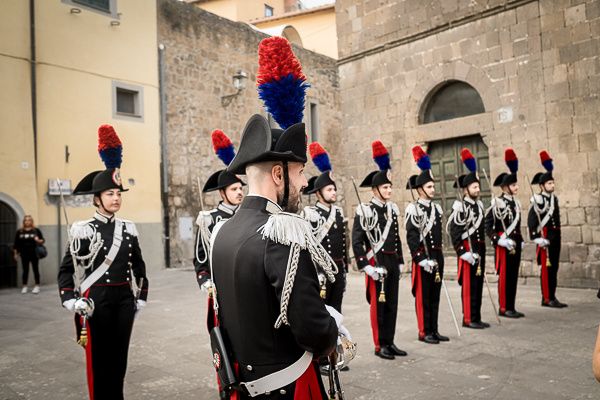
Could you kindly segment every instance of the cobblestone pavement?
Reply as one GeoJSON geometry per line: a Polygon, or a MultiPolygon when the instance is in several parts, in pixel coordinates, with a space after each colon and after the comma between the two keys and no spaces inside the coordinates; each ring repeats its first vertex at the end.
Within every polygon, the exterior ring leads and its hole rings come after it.
{"type": "MultiPolygon", "coordinates": [[[[569,303],[569,308],[558,310],[540,307],[539,287],[534,284],[520,285],[517,299],[518,309],[526,314],[526,319],[503,320],[500,327],[495,321],[489,298],[484,299],[483,318],[492,324],[492,328],[482,331],[463,330],[461,338],[456,335],[447,304],[442,296],[440,331],[452,338],[448,344],[428,345],[418,342],[413,300],[406,277],[402,278],[396,340],[397,346],[408,351],[408,357],[385,362],[373,355],[362,276],[353,272],[349,277],[344,305],[345,323],[358,343],[358,354],[349,371],[341,374],[348,399],[523,399],[531,400],[576,399],[600,399],[600,390],[591,373],[591,356],[598,325],[600,301],[592,290],[558,288],[560,301],[569,303]]],[[[198,289],[191,270],[164,270],[151,275],[150,302],[135,324],[125,389],[127,399],[217,399],[205,324],[205,297],[198,289]]],[[[0,290],[0,399],[84,399],[86,392],[82,349],[75,344],[71,314],[60,307],[56,287],[44,286],[40,295],[22,295],[18,289],[0,290]]],[[[457,314],[460,310],[459,287],[455,281],[447,281],[457,314]]]]}

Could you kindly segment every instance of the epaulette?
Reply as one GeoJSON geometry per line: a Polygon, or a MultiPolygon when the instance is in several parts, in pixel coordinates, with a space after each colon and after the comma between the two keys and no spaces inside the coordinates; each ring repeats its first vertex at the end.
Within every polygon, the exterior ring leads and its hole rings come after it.
{"type": "Polygon", "coordinates": [[[544,204],[544,200],[542,195],[538,194],[534,194],[530,199],[531,204],[532,203],[535,201],[537,204],[542,205],[544,204]]]}
{"type": "Polygon", "coordinates": [[[491,205],[499,209],[502,209],[506,207],[506,202],[502,199],[498,197],[492,198],[491,205]]]}
{"type": "Polygon", "coordinates": [[[409,203],[406,208],[405,211],[405,215],[408,216],[415,216],[417,215],[417,211],[416,207],[414,203],[409,203]]]}
{"type": "Polygon", "coordinates": [[[394,214],[399,215],[400,213],[398,205],[394,202],[391,203],[392,210],[394,214]]]}
{"type": "Polygon", "coordinates": [[[369,203],[361,203],[363,204],[357,206],[356,211],[355,210],[356,214],[357,215],[361,217],[372,218],[373,216],[373,211],[369,203]],[[367,213],[364,216],[363,213],[367,213]]]}
{"type": "Polygon", "coordinates": [[[301,216],[306,220],[310,222],[317,222],[319,221],[321,217],[314,207],[310,206],[306,206],[303,210],[301,216]]]}
{"type": "Polygon", "coordinates": [[[94,233],[94,229],[91,224],[95,219],[89,219],[82,221],[77,221],[72,224],[70,230],[70,235],[72,239],[88,239],[92,237],[94,233]]]}
{"type": "Polygon", "coordinates": [[[277,243],[289,246],[293,244],[298,245],[302,250],[307,249],[308,245],[308,239],[312,237],[314,238],[311,226],[308,221],[303,218],[299,215],[285,212],[279,212],[270,215],[266,223],[257,230],[261,234],[263,239],[267,239],[277,243]]]}
{"type": "Polygon", "coordinates": [[[454,200],[452,207],[453,211],[459,212],[463,212],[463,204],[462,202],[458,200],[454,200]]]}
{"type": "Polygon", "coordinates": [[[484,209],[484,204],[481,200],[477,200],[477,203],[481,209],[484,209]]]}
{"type": "Polygon", "coordinates": [[[125,231],[131,235],[136,237],[138,236],[138,232],[134,222],[129,220],[124,220],[124,219],[120,221],[122,221],[125,227],[125,231]]]}
{"type": "Polygon", "coordinates": [[[196,220],[196,224],[199,226],[207,226],[207,227],[211,224],[213,220],[212,213],[217,210],[215,209],[207,211],[200,211],[196,220]]]}
{"type": "Polygon", "coordinates": [[[437,211],[440,215],[443,215],[443,210],[440,204],[436,203],[434,203],[435,207],[436,207],[437,211]]]}

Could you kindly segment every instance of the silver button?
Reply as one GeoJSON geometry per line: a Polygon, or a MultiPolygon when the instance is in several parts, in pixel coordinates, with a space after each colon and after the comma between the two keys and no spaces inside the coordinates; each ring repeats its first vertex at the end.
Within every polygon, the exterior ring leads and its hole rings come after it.
{"type": "Polygon", "coordinates": [[[106,273],[105,271],[105,275],[108,275],[109,274],[108,270],[106,273]]]}
{"type": "Polygon", "coordinates": [[[106,282],[109,283],[110,283],[110,279],[106,279],[106,282]]]}
{"type": "Polygon", "coordinates": [[[132,247],[132,245],[130,244],[127,246],[132,247]]]}
{"type": "Polygon", "coordinates": [[[131,253],[127,254],[129,255],[130,258],[132,254],[131,253]]]}
{"type": "Polygon", "coordinates": [[[248,371],[253,371],[253,367],[251,365],[247,365],[247,367],[246,367],[248,371]]]}
{"type": "Polygon", "coordinates": [[[285,395],[286,394],[286,390],[284,389],[280,389],[279,393],[282,395],[285,395]]]}

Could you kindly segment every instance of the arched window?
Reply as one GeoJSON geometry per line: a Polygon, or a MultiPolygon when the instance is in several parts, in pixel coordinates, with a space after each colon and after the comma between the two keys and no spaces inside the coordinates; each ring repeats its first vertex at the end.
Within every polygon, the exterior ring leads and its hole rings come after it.
{"type": "Polygon", "coordinates": [[[289,25],[284,28],[282,32],[282,36],[287,39],[290,43],[294,44],[300,47],[302,47],[302,41],[300,36],[298,32],[293,26],[289,25]]]}
{"type": "Polygon", "coordinates": [[[420,122],[424,124],[441,121],[483,113],[485,112],[484,104],[478,92],[470,85],[461,81],[447,81],[440,85],[432,91],[422,109],[421,120],[420,122]]]}
{"type": "Polygon", "coordinates": [[[17,215],[13,209],[7,204],[0,200],[0,287],[17,287],[17,267],[12,255],[12,249],[15,233],[18,226],[17,215]]]}

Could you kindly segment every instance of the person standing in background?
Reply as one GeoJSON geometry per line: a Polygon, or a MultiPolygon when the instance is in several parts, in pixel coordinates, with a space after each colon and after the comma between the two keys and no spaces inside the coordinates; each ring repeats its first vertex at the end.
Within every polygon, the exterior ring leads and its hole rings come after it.
{"type": "Polygon", "coordinates": [[[29,265],[31,264],[34,276],[35,285],[31,292],[34,294],[39,294],[40,288],[39,258],[36,252],[36,247],[43,244],[45,240],[41,231],[34,225],[34,221],[31,215],[25,215],[23,221],[23,225],[16,233],[13,248],[13,252],[15,260],[20,256],[23,270],[22,277],[22,289],[21,293],[26,294],[28,291],[29,265]]]}

